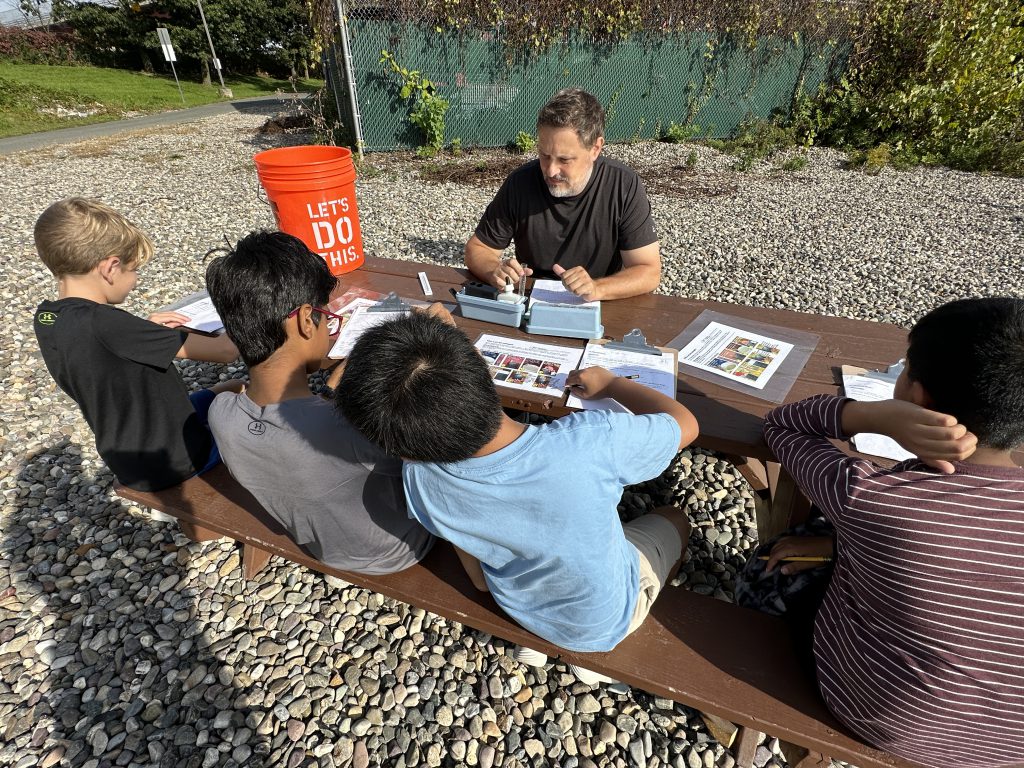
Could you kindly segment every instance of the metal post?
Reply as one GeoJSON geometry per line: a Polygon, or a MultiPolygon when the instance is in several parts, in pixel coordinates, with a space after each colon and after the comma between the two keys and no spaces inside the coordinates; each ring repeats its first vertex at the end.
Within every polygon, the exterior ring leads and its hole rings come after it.
{"type": "Polygon", "coordinates": [[[343,0],[336,0],[339,27],[343,52],[343,58],[346,75],[350,105],[353,117],[356,146],[360,159],[363,160],[363,134],[356,90],[355,72],[350,49],[346,18],[344,10],[343,0]]]}
{"type": "Polygon", "coordinates": [[[168,30],[163,27],[157,27],[156,32],[166,61],[170,63],[183,105],[186,103],[175,68],[176,55],[170,39],[168,30]]]}
{"type": "Polygon", "coordinates": [[[187,104],[186,103],[180,83],[176,71],[173,60],[170,62],[172,70],[181,98],[183,105],[187,104]]]}
{"type": "Polygon", "coordinates": [[[223,80],[220,67],[216,66],[219,62],[214,47],[207,22],[205,16],[201,0],[197,0],[199,10],[210,48],[212,56],[212,63],[217,72],[220,83],[222,94],[230,96],[230,92],[226,87],[223,80]]]}

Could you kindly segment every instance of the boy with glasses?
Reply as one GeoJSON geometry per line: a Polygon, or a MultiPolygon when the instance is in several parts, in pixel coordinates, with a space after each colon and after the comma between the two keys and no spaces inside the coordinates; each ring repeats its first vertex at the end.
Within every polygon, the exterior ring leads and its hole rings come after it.
{"type": "Polygon", "coordinates": [[[210,263],[206,275],[208,292],[250,371],[250,383],[244,391],[215,398],[208,418],[229,471],[291,535],[296,544],[317,560],[333,568],[371,574],[393,573],[418,562],[429,550],[434,538],[408,515],[402,486],[402,460],[386,455],[332,410],[330,402],[309,392],[308,375],[318,370],[330,347],[330,326],[335,316],[323,309],[337,283],[323,260],[296,238],[282,232],[255,232],[240,240],[234,249],[210,263]]]}

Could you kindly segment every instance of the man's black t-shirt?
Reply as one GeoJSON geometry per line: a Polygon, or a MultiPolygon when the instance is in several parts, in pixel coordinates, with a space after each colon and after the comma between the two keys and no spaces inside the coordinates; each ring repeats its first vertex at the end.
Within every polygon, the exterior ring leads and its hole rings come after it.
{"type": "Polygon", "coordinates": [[[635,172],[619,162],[599,155],[587,186],[579,195],[562,198],[552,196],[545,182],[537,160],[527,163],[509,175],[494,199],[488,206],[476,230],[476,236],[488,247],[504,250],[514,239],[517,260],[533,268],[535,277],[554,278],[552,268],[556,263],[566,269],[583,265],[591,277],[596,278],[617,272],[622,268],[621,251],[639,248],[657,241],[650,204],[641,181],[635,172]]]}
{"type": "Polygon", "coordinates": [[[206,464],[211,448],[211,433],[199,420],[173,361],[186,337],[186,332],[165,327],[111,306],[80,298],[44,301],[38,306],[33,325],[46,366],[60,388],[78,404],[95,436],[97,451],[123,485],[142,491],[158,490],[180,483],[206,464]]]}

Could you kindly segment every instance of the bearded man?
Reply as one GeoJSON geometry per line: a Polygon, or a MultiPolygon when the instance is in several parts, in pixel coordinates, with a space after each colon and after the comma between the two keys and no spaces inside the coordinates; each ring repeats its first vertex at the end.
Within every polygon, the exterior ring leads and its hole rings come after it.
{"type": "Polygon", "coordinates": [[[540,110],[537,122],[537,158],[511,173],[487,208],[465,250],[465,264],[477,278],[500,289],[509,279],[516,285],[523,275],[560,279],[567,289],[588,301],[624,298],[650,292],[658,286],[661,269],[659,244],[646,192],[638,174],[618,161],[603,157],[605,113],[595,97],[582,89],[562,89],[540,110]],[[503,252],[514,241],[515,257],[503,259],[503,252]]]}

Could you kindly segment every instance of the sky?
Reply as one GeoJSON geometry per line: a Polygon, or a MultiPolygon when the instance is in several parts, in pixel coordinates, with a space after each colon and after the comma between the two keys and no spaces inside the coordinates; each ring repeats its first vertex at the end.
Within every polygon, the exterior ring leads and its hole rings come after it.
{"type": "MultiPolygon", "coordinates": [[[[0,0],[0,23],[6,24],[15,21],[19,21],[24,17],[19,9],[18,0],[0,0]]],[[[44,13],[49,10],[49,3],[44,3],[44,13]]]]}

